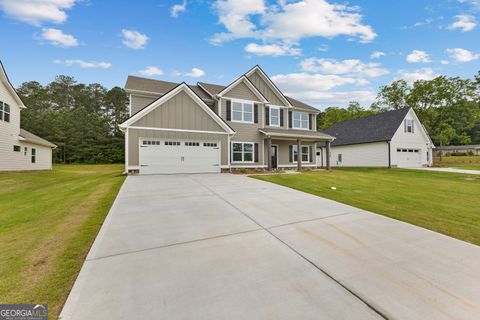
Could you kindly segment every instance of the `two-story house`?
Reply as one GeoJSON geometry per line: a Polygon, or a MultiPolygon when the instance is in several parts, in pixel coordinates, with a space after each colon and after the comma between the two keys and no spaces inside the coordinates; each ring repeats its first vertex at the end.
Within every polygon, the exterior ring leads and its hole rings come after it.
{"type": "Polygon", "coordinates": [[[52,149],[57,146],[25,130],[20,128],[20,123],[21,109],[26,108],[9,80],[0,60],[0,171],[46,170],[52,169],[52,149]]]}
{"type": "Polygon", "coordinates": [[[256,66],[227,86],[199,82],[195,86],[129,76],[124,87],[130,98],[130,118],[119,126],[125,133],[126,149],[125,171],[143,174],[160,173],[178,173],[219,172],[223,169],[240,168],[286,168],[317,167],[317,142],[330,142],[335,138],[317,131],[316,120],[319,110],[292,98],[285,96],[259,66],[256,66]]]}

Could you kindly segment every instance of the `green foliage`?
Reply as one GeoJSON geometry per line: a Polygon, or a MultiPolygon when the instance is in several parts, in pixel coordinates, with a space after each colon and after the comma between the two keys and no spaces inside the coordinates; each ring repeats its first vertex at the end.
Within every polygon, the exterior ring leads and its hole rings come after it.
{"type": "Polygon", "coordinates": [[[362,108],[358,102],[350,102],[348,108],[332,107],[328,108],[317,117],[318,128],[322,129],[326,129],[330,127],[334,124],[342,121],[366,117],[374,114],[378,111],[372,108],[369,110],[362,108]]]}
{"type": "Polygon", "coordinates": [[[435,144],[451,144],[458,145],[480,142],[480,72],[475,81],[455,77],[440,76],[431,80],[419,80],[410,85],[402,80],[395,81],[389,85],[381,87],[374,105],[383,111],[409,107],[413,108],[435,144]]]}
{"type": "Polygon", "coordinates": [[[127,96],[123,89],[116,87],[109,90],[97,83],[91,84],[85,84],[77,83],[73,77],[61,75],[45,87],[34,81],[23,83],[17,90],[20,96],[28,108],[22,111],[21,124],[23,128],[56,144],[58,148],[54,151],[54,158],[55,162],[72,163],[121,163],[124,159],[124,140],[123,133],[119,130],[118,125],[128,118],[128,101],[127,96]]]}

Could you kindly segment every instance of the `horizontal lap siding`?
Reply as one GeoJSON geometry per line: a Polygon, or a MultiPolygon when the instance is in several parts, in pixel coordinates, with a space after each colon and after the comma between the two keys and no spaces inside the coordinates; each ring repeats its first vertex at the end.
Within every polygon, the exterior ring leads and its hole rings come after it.
{"type": "Polygon", "coordinates": [[[144,108],[152,102],[159,98],[155,97],[143,96],[131,94],[131,115],[135,114],[136,113],[144,108]]]}
{"type": "Polygon", "coordinates": [[[221,165],[228,165],[228,138],[226,134],[209,134],[199,133],[177,132],[171,132],[152,130],[128,129],[128,136],[129,146],[128,144],[129,157],[128,162],[129,166],[139,166],[139,138],[173,139],[186,140],[198,140],[208,142],[208,141],[213,142],[220,141],[221,147],[221,165]]]}
{"type": "MultiPolygon", "coordinates": [[[[259,128],[263,127],[264,115],[263,104],[258,103],[258,123],[243,123],[228,121],[228,123],[232,129],[237,133],[231,138],[232,142],[236,141],[258,143],[259,149],[259,161],[252,165],[264,165],[263,148],[263,142],[264,136],[259,132],[259,128]]],[[[221,116],[223,119],[227,119],[226,110],[226,101],[230,99],[239,99],[253,101],[259,100],[253,93],[244,83],[241,83],[229,91],[227,93],[221,100],[221,116]]],[[[250,166],[253,163],[249,163],[250,166]]]]}
{"type": "Polygon", "coordinates": [[[224,129],[204,110],[185,92],[181,92],[176,95],[144,116],[133,124],[133,126],[177,129],[190,130],[200,130],[224,132],[224,129]]]}
{"type": "Polygon", "coordinates": [[[389,148],[387,142],[377,142],[373,143],[369,143],[345,146],[331,147],[331,166],[374,167],[388,167],[388,152],[389,148]],[[338,162],[338,154],[342,154],[342,163],[338,162]]]}

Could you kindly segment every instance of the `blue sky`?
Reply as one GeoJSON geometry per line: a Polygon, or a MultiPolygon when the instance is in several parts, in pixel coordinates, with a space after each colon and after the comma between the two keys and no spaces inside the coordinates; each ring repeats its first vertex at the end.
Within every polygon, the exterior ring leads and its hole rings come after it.
{"type": "Polygon", "coordinates": [[[472,78],[480,69],[480,0],[335,1],[331,0],[219,0],[215,1],[193,0],[156,1],[64,0],[0,0],[0,37],[3,41],[0,56],[14,85],[33,80],[46,84],[59,74],[73,75],[78,81],[87,83],[98,82],[108,87],[123,86],[128,74],[170,81],[194,83],[198,81],[226,84],[258,63],[284,92],[320,108],[327,106],[345,106],[354,99],[366,107],[372,102],[380,86],[400,78],[411,82],[417,79],[430,79],[440,74],[472,78]]]}

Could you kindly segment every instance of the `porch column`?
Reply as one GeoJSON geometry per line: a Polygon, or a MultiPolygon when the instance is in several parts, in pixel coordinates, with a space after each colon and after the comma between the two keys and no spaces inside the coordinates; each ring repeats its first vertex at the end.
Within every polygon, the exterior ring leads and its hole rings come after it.
{"type": "Polygon", "coordinates": [[[272,141],[271,137],[269,137],[265,140],[267,140],[267,169],[270,170],[272,169],[272,141]]]}
{"type": "Polygon", "coordinates": [[[331,142],[329,141],[327,141],[326,144],[326,168],[327,170],[331,170],[330,159],[330,146],[331,142]]]}
{"type": "Polygon", "coordinates": [[[299,139],[297,139],[297,170],[300,171],[301,171],[302,167],[302,155],[301,144],[301,140],[299,139]]]}

